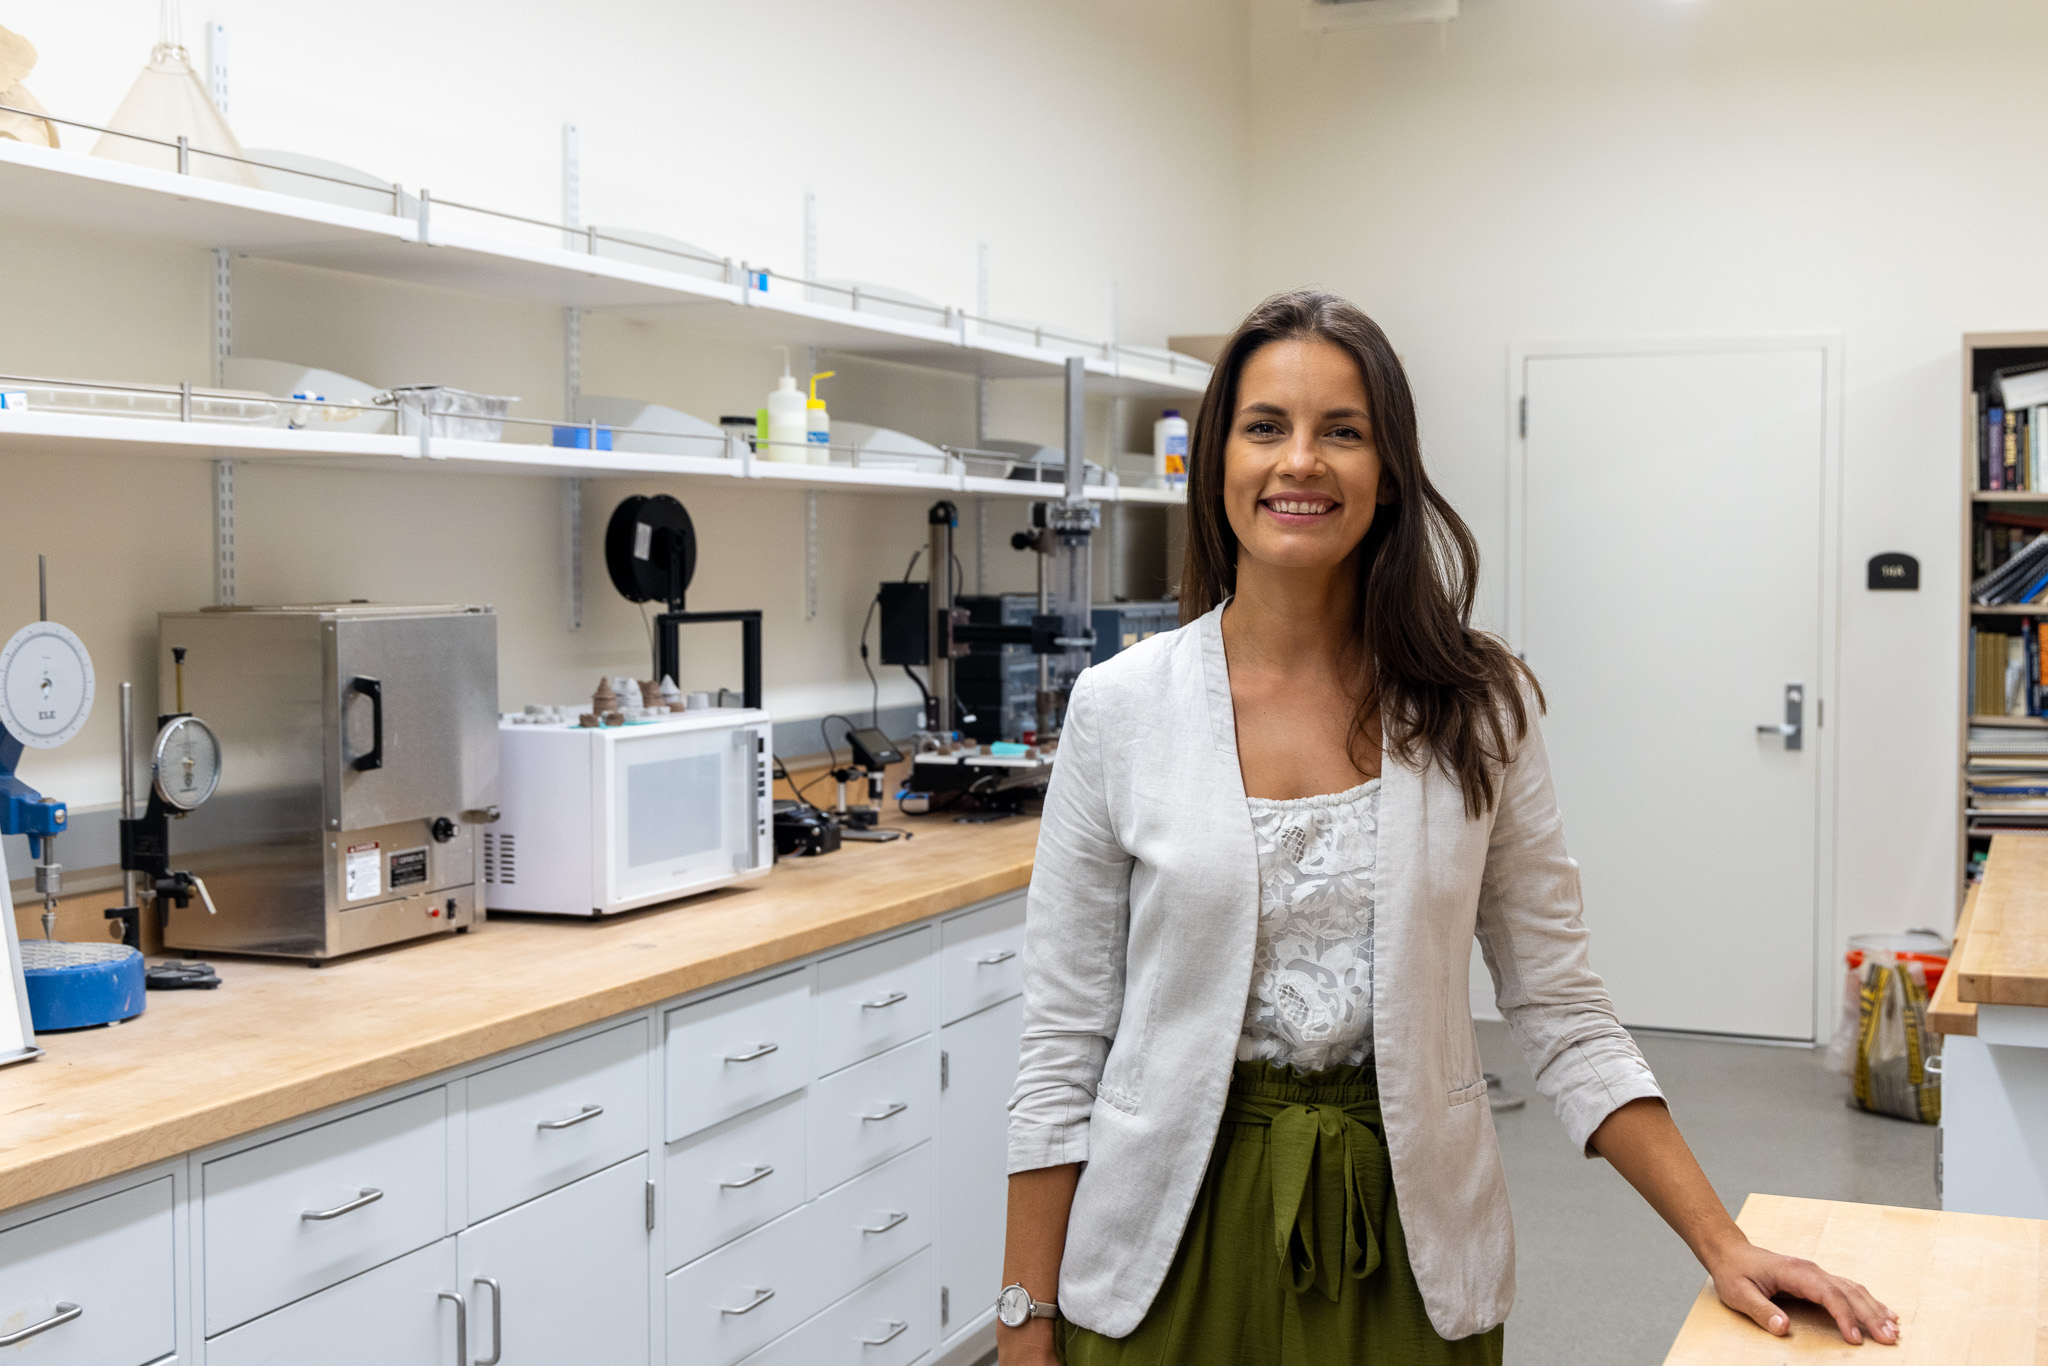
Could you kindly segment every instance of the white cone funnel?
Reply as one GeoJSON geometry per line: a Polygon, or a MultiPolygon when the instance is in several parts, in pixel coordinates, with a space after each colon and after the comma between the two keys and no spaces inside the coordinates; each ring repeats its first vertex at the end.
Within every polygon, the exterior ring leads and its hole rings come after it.
{"type": "Polygon", "coordinates": [[[208,153],[241,158],[243,148],[214,104],[182,44],[177,0],[163,0],[161,34],[149,61],[107,126],[113,131],[101,135],[92,155],[173,171],[179,169],[176,148],[157,145],[185,137],[191,150],[188,170],[190,175],[260,188],[260,181],[253,168],[208,153]],[[157,140],[147,143],[121,133],[157,140]]]}

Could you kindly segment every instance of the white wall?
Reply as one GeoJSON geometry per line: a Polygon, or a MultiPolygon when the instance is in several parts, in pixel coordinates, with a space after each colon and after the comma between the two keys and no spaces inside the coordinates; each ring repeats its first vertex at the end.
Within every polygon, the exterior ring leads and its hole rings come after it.
{"type": "MultiPolygon", "coordinates": [[[[452,198],[549,218],[560,215],[561,124],[581,128],[582,220],[661,233],[791,273],[803,270],[804,193],[817,195],[820,274],[888,284],[970,309],[977,304],[979,244],[987,243],[992,312],[1141,345],[1225,325],[1237,307],[1244,213],[1233,181],[1244,134],[1243,0],[637,2],[284,5],[248,0],[188,0],[186,43],[202,61],[206,20],[229,26],[230,120],[244,144],[319,155],[452,198]]],[[[586,626],[566,630],[559,485],[551,479],[244,467],[238,481],[241,601],[347,598],[493,602],[500,616],[503,704],[587,695],[599,673],[644,672],[640,614],[612,594],[594,550],[617,498],[661,485],[596,480],[586,487],[586,626]]],[[[99,664],[103,699],[85,733],[60,751],[30,754],[23,776],[83,810],[116,795],[114,684],[134,678],[152,715],[156,611],[211,602],[210,464],[24,453],[4,461],[7,522],[0,530],[0,628],[33,614],[35,553],[52,556],[52,614],[81,631],[99,664]]],[[[235,264],[235,352],[329,367],[376,384],[435,381],[521,397],[519,416],[559,416],[564,385],[560,310],[243,259],[235,264]]],[[[802,619],[802,495],[681,487],[705,547],[692,605],[764,608],[770,709],[790,718],[867,706],[870,689],[854,648],[868,597],[924,540],[925,498],[829,494],[822,499],[823,601],[817,620],[802,619]]],[[[20,206],[0,204],[0,372],[163,383],[208,378],[207,254],[48,231],[20,206]]],[[[646,318],[593,315],[584,323],[584,389],[663,402],[709,417],[756,408],[780,361],[646,318]]],[[[158,26],[155,0],[18,0],[0,17],[41,51],[28,85],[54,114],[103,123],[146,60],[158,26]]],[[[833,414],[962,444],[975,436],[971,381],[825,356],[833,414]]],[[[1059,441],[1057,386],[1016,380],[991,385],[989,435],[1059,441]]],[[[1009,499],[990,507],[990,589],[1029,586],[1032,566],[1006,546],[1025,511],[1009,499]]],[[[708,634],[686,685],[737,681],[736,646],[708,634]]],[[[1111,443],[1112,404],[1090,410],[1092,455],[1111,443]]],[[[898,673],[883,705],[916,696],[898,673]]],[[[65,147],[88,151],[96,137],[72,131],[65,147]]]]}
{"type": "MultiPolygon", "coordinates": [[[[1497,564],[1503,552],[1507,345],[1537,339],[1839,331],[1847,338],[1840,697],[1828,699],[1828,724],[1840,726],[1838,932],[1950,924],[1958,869],[1954,829],[1959,547],[1960,334],[2048,322],[2048,182],[2033,164],[2042,126],[2041,73],[2048,68],[2048,7],[2016,0],[1466,0],[1454,24],[1309,36],[1293,0],[1252,0],[1250,294],[1315,282],[1354,297],[1389,330],[1415,379],[1430,464],[1497,564]],[[1864,560],[1880,550],[1908,550],[1923,561],[1922,592],[1871,594],[1862,589],[1864,560]]],[[[1483,609],[1498,622],[1501,577],[1487,579],[1483,609]]]]}

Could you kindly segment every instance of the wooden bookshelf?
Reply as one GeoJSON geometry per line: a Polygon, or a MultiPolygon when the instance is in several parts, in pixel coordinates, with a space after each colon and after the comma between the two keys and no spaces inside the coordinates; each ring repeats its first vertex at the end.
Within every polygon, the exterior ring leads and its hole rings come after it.
{"type": "Polygon", "coordinates": [[[1956,828],[1961,865],[1957,888],[1957,907],[1960,912],[1973,849],[1988,849],[1989,835],[1971,835],[1966,772],[1969,730],[1973,724],[2048,729],[2048,719],[1970,715],[1971,632],[1973,624],[2025,616],[2048,617],[2048,603],[1989,607],[1977,605],[1970,599],[1970,585],[1977,576],[1974,560],[1977,524],[1987,505],[2010,504],[2048,508],[2048,491],[1987,490],[1978,487],[1977,393],[1989,383],[1992,372],[2005,367],[2048,363],[2048,330],[1965,334],[1963,341],[1961,413],[1961,474],[1960,527],[1961,609],[1957,654],[1960,702],[1957,729],[1956,828]]]}

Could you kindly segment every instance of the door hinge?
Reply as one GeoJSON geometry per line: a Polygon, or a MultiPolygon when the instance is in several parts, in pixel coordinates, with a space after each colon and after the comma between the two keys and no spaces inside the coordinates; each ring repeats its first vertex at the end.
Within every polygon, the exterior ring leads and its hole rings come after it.
{"type": "Polygon", "coordinates": [[[948,1050],[941,1050],[939,1056],[940,1084],[942,1092],[950,1086],[950,1054],[948,1050]]]}
{"type": "Polygon", "coordinates": [[[1528,397],[1524,395],[1519,398],[1519,414],[1518,423],[1520,436],[1526,438],[1528,431],[1528,397]]]}
{"type": "Polygon", "coordinates": [[[1824,699],[1816,699],[1816,729],[1824,725],[1824,699]]]}
{"type": "Polygon", "coordinates": [[[948,1286],[940,1286],[940,1303],[941,1327],[946,1326],[950,1320],[950,1291],[948,1286]]]}
{"type": "Polygon", "coordinates": [[[645,1224],[647,1231],[653,1232],[656,1222],[656,1183],[652,1180],[648,1180],[645,1185],[645,1224]]]}

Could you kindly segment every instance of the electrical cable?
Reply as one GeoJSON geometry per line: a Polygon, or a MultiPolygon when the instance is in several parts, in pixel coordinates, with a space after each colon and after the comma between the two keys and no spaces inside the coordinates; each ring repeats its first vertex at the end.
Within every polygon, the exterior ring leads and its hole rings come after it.
{"type": "Polygon", "coordinates": [[[871,665],[867,639],[869,630],[879,606],[880,596],[879,591],[871,600],[860,635],[859,654],[863,667],[871,681],[871,725],[879,729],[879,682],[871,665]]]}
{"type": "MultiPolygon", "coordinates": [[[[839,767],[836,757],[836,748],[830,740],[826,727],[827,722],[834,719],[840,720],[849,734],[857,728],[844,714],[832,713],[821,717],[819,723],[821,741],[826,744],[829,766],[835,769],[839,767]]],[[[849,764],[853,761],[850,745],[849,764]]]]}

